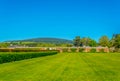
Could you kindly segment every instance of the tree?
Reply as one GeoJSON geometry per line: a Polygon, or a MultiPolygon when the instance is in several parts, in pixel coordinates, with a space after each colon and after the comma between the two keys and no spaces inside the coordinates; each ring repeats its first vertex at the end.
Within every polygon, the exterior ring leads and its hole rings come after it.
{"type": "Polygon", "coordinates": [[[96,41],[92,39],[93,40],[90,40],[89,46],[94,47],[98,46],[97,45],[97,42],[96,41]]]}
{"type": "Polygon", "coordinates": [[[74,46],[79,47],[81,45],[81,41],[80,36],[76,36],[74,40],[73,39],[74,43],[74,46]]]}
{"type": "Polygon", "coordinates": [[[11,43],[7,43],[3,42],[4,43],[0,43],[0,48],[5,48],[11,45],[9,44],[11,43]]]}
{"type": "Polygon", "coordinates": [[[82,46],[89,46],[90,38],[85,37],[81,39],[82,46]]]}
{"type": "Polygon", "coordinates": [[[74,46],[78,46],[76,47],[81,46],[89,46],[93,47],[97,46],[97,42],[94,40],[88,37],[80,38],[80,36],[76,36],[76,38],[74,40],[74,46]]]}
{"type": "Polygon", "coordinates": [[[97,46],[97,42],[94,40],[88,37],[85,37],[81,39],[82,45],[85,46],[89,46],[93,47],[97,46]]]}
{"type": "Polygon", "coordinates": [[[112,46],[114,46],[116,48],[120,48],[120,34],[114,34],[111,41],[112,46]]]}
{"type": "Polygon", "coordinates": [[[103,46],[106,47],[104,46],[109,46],[109,38],[106,36],[102,36],[99,40],[99,45],[103,46]]]}

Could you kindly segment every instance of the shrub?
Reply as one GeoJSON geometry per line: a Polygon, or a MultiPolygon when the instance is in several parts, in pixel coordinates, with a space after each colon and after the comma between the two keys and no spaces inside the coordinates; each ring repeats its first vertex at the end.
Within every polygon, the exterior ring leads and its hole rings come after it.
{"type": "Polygon", "coordinates": [[[40,52],[40,49],[34,48],[15,48],[17,49],[13,49],[12,52],[40,52]]]}
{"type": "Polygon", "coordinates": [[[79,52],[84,52],[85,49],[83,48],[79,48],[79,52]]]}
{"type": "Polygon", "coordinates": [[[36,52],[32,53],[34,52],[28,53],[13,53],[13,52],[5,54],[6,53],[0,54],[0,64],[3,63],[14,61],[17,61],[27,59],[38,57],[44,56],[53,55],[59,53],[56,51],[52,52],[36,52]]]}
{"type": "Polygon", "coordinates": [[[37,48],[21,48],[9,49],[5,48],[7,49],[0,49],[0,52],[43,52],[54,51],[56,50],[50,50],[48,49],[44,50],[37,48]]]}
{"type": "Polygon", "coordinates": [[[105,53],[104,50],[105,49],[100,49],[99,53],[100,52],[101,53],[105,53]]]}
{"type": "Polygon", "coordinates": [[[95,53],[96,51],[95,47],[94,49],[93,47],[90,51],[90,53],[95,53]]]}
{"type": "Polygon", "coordinates": [[[71,48],[71,52],[76,52],[77,50],[77,48],[71,48]]]}
{"type": "Polygon", "coordinates": [[[9,52],[13,50],[14,49],[0,49],[0,52],[9,52]]]}
{"type": "Polygon", "coordinates": [[[63,48],[62,51],[64,52],[68,52],[68,48],[63,48]]]}

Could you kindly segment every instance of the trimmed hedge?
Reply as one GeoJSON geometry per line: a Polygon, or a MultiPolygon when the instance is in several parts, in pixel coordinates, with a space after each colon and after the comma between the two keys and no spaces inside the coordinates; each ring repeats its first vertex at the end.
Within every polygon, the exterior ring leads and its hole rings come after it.
{"type": "Polygon", "coordinates": [[[71,52],[76,52],[77,50],[77,48],[71,48],[71,52]]]}
{"type": "Polygon", "coordinates": [[[39,52],[35,53],[37,52],[31,53],[33,52],[29,53],[15,53],[17,52],[13,53],[12,52],[10,53],[6,53],[0,54],[0,64],[9,62],[22,60],[27,59],[35,58],[36,57],[40,57],[44,56],[53,55],[57,54],[59,52],[53,51],[55,52],[39,52]]]}
{"type": "Polygon", "coordinates": [[[14,49],[0,49],[0,52],[12,52],[10,51],[14,49]]]}
{"type": "Polygon", "coordinates": [[[63,52],[68,52],[68,48],[63,48],[63,50],[62,48],[63,52]]]}
{"type": "Polygon", "coordinates": [[[84,52],[85,49],[83,48],[79,48],[79,52],[84,52]]]}
{"type": "Polygon", "coordinates": [[[92,48],[90,51],[90,53],[96,53],[96,49],[92,48]]]}
{"type": "Polygon", "coordinates": [[[101,53],[105,53],[104,50],[105,49],[100,49],[99,53],[100,52],[101,53]]]}
{"type": "Polygon", "coordinates": [[[4,49],[0,49],[0,52],[44,52],[53,51],[57,51],[55,50],[50,50],[48,49],[44,50],[37,48],[20,48],[10,49],[6,48],[4,49]]]}

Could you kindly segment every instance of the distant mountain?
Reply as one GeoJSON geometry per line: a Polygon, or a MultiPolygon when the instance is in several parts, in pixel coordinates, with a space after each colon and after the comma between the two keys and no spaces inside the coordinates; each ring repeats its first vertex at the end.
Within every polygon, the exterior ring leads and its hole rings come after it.
{"type": "Polygon", "coordinates": [[[7,41],[8,42],[36,42],[49,43],[59,44],[66,43],[72,44],[73,42],[74,41],[65,39],[55,38],[33,38],[31,39],[19,40],[7,41]]]}

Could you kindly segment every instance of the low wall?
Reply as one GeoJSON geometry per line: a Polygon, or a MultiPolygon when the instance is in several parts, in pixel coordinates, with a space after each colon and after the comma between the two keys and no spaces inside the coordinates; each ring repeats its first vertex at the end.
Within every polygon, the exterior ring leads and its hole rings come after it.
{"type": "Polygon", "coordinates": [[[104,52],[108,53],[109,52],[109,48],[107,47],[83,47],[73,48],[69,48],[65,47],[67,48],[57,48],[55,49],[60,51],[58,52],[62,52],[60,53],[64,52],[64,49],[66,49],[66,52],[72,52],[72,49],[77,49],[73,52],[80,52],[80,49],[83,49],[83,52],[91,52],[92,48],[93,49],[97,52],[104,52]]]}
{"type": "MultiPolygon", "coordinates": [[[[61,54],[62,52],[107,52],[107,53],[109,52],[109,48],[108,47],[27,47],[27,48],[0,48],[0,50],[6,51],[5,52],[12,52],[12,50],[16,50],[17,49],[18,52],[19,50],[22,51],[23,50],[23,51],[28,49],[32,49],[30,51],[31,52],[32,50],[38,52],[42,50],[42,51],[47,51],[48,50],[52,51],[53,50],[59,51],[61,54]],[[34,48],[35,50],[33,50],[34,48]]],[[[29,50],[28,50],[29,51],[29,50]]],[[[1,52],[1,51],[0,52],[1,52]]]]}

